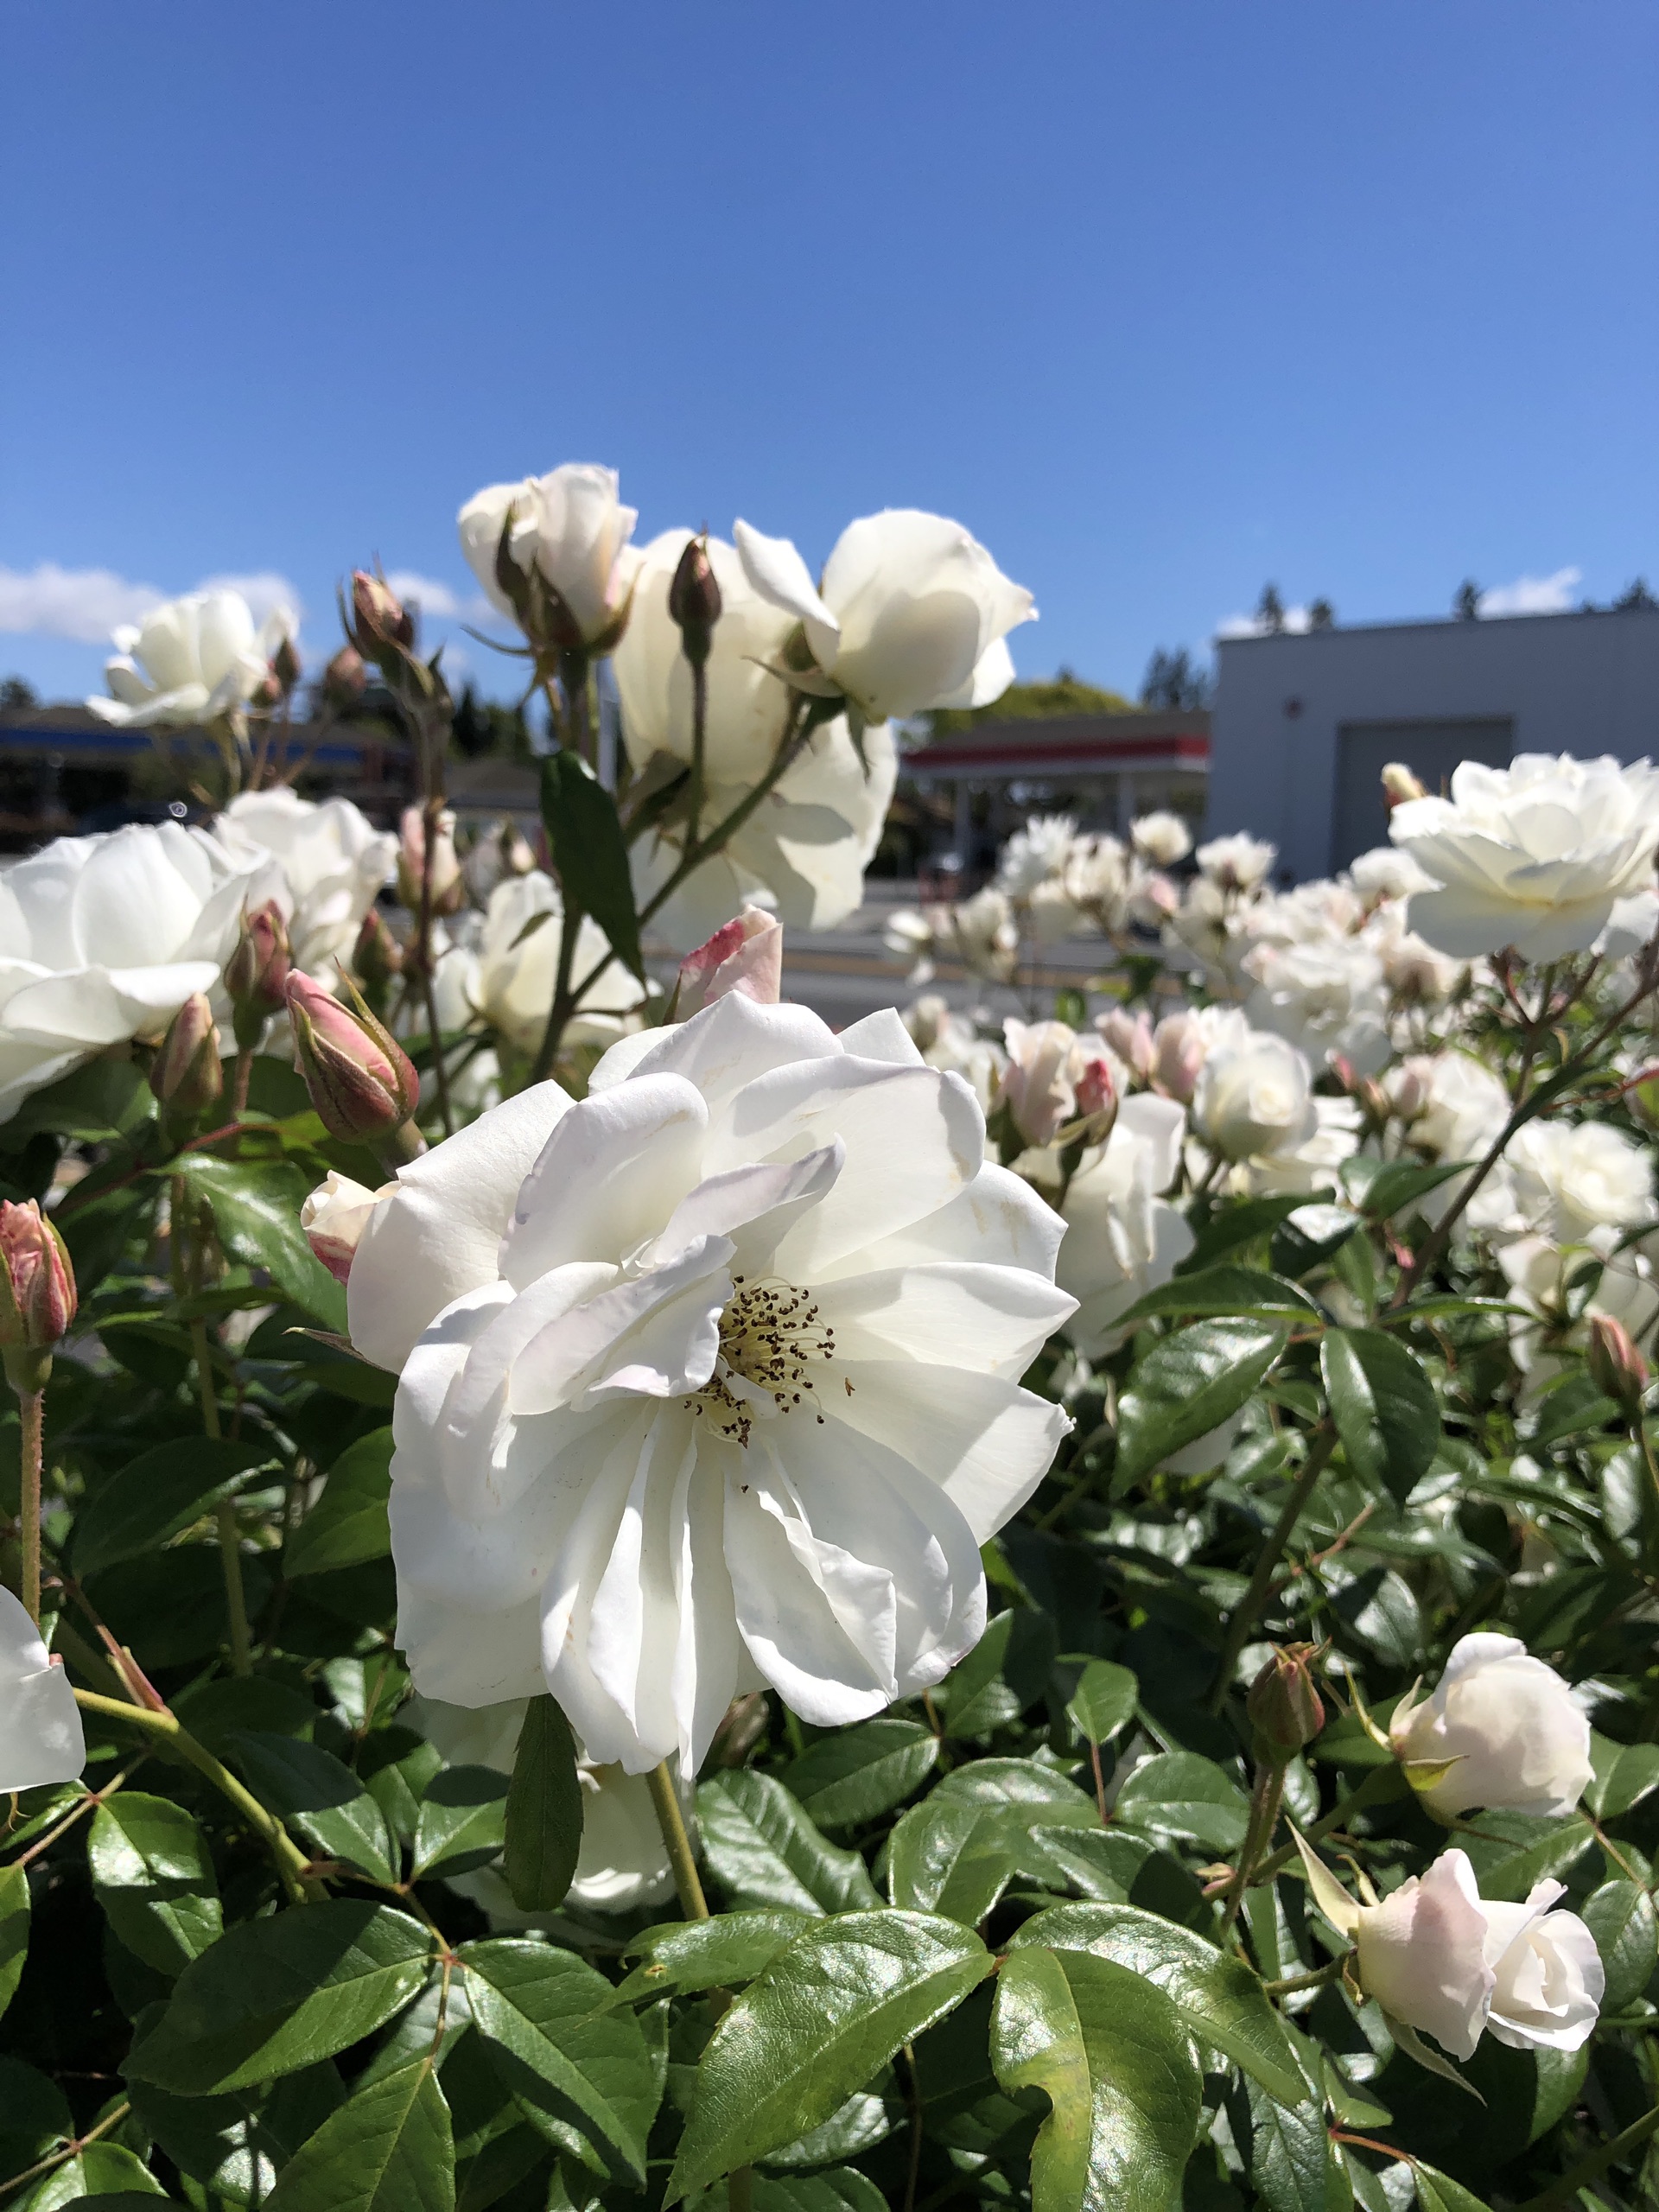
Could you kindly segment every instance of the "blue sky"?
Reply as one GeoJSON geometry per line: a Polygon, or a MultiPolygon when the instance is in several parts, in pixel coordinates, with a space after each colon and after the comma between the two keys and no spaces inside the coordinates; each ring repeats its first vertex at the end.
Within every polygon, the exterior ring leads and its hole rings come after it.
{"type": "MultiPolygon", "coordinates": [[[[812,10],[751,0],[636,0],[600,10],[521,0],[81,8],[10,0],[0,10],[0,75],[10,94],[0,158],[0,666],[71,695],[95,683],[103,652],[89,636],[144,588],[172,593],[217,575],[280,576],[301,598],[312,652],[331,649],[334,577],[372,556],[469,598],[452,518],[478,486],[583,458],[618,466],[642,535],[743,515],[820,561],[846,519],[890,504],[955,514],[1038,596],[1043,620],[1014,640],[1025,673],[1060,665],[1133,690],[1154,645],[1199,645],[1273,577],[1292,603],[1324,593],[1347,620],[1440,613],[1465,575],[1528,601],[1611,596],[1638,570],[1659,582],[1659,295],[1656,264],[1659,16],[1649,0],[1390,0],[1388,5],[1185,0],[1139,4],[849,0],[812,10]]],[[[492,689],[505,666],[460,641],[492,689]]]]}

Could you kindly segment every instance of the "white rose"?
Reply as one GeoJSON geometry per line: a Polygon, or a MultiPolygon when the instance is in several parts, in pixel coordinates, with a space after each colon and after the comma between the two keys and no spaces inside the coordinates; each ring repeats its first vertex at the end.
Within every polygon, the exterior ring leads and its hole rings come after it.
{"type": "Polygon", "coordinates": [[[1024,896],[1048,880],[1063,874],[1078,838],[1077,819],[1066,815],[1033,816],[1006,842],[999,859],[997,878],[998,887],[1011,898],[1024,896]]]}
{"type": "Polygon", "coordinates": [[[1015,671],[1004,638],[1014,626],[1037,618],[1032,594],[1001,574],[989,553],[960,524],[914,510],[889,510],[849,524],[830,556],[817,589],[798,550],[789,540],[767,537],[741,520],[734,526],[737,546],[754,588],[801,624],[817,674],[803,686],[844,695],[870,722],[936,709],[988,704],[1005,691],[1015,671]]]}
{"type": "MultiPolygon", "coordinates": [[[[890,727],[884,722],[864,728],[861,759],[844,717],[814,729],[800,754],[718,853],[695,869],[652,918],[652,930],[679,951],[694,948],[747,904],[768,906],[789,929],[831,929],[857,909],[863,897],[863,872],[874,855],[897,778],[897,753],[890,727]]],[[[671,823],[640,837],[632,847],[632,870],[637,899],[643,908],[677,868],[683,855],[683,824],[671,823]]],[[[703,814],[704,833],[738,806],[753,785],[710,784],[703,814]]]]}
{"type": "Polygon", "coordinates": [[[1562,1244],[1580,1242],[1599,1229],[1628,1230],[1654,1218],[1653,1164],[1648,1147],[1638,1145],[1609,1123],[1534,1120],[1517,1130],[1504,1151],[1520,1215],[1533,1229],[1562,1244]]]}
{"type": "MultiPolygon", "coordinates": [[[[753,785],[770,766],[790,721],[792,696],[786,683],[773,671],[793,626],[793,620],[754,589],[734,546],[710,537],[707,551],[722,601],[706,664],[705,773],[711,785],[753,785]]],[[[625,745],[636,772],[659,752],[690,764],[693,750],[692,671],[684,655],[682,632],[669,613],[669,588],[691,531],[674,529],[653,539],[641,555],[628,626],[614,656],[625,745]]],[[[720,817],[712,804],[704,804],[704,830],[720,817]]]]}
{"type": "Polygon", "coordinates": [[[1378,1072],[1392,1052],[1387,1026],[1388,998],[1378,955],[1357,938],[1336,937],[1319,944],[1259,946],[1243,963],[1256,981],[1244,1011],[1255,1027],[1285,1037],[1318,1065],[1340,1054],[1363,1076],[1378,1072]]]}
{"type": "Polygon", "coordinates": [[[271,894],[281,884],[276,863],[263,856],[257,865],[242,865],[207,833],[171,823],[131,826],[102,836],[57,839],[34,855],[0,868],[0,1122],[15,1114],[24,1096],[106,1046],[133,1039],[156,1042],[184,1001],[197,992],[219,993],[222,967],[237,943],[244,906],[271,894]]]}
{"type": "Polygon", "coordinates": [[[1318,1125],[1309,1067],[1304,1055],[1284,1039],[1251,1028],[1243,1014],[1233,1012],[1218,1022],[1192,1099],[1194,1128],[1211,1148],[1231,1161],[1291,1151],[1314,1134],[1318,1125]]]}
{"type": "Polygon", "coordinates": [[[1407,853],[1392,845],[1369,849],[1351,861],[1347,873],[1354,887],[1367,906],[1406,899],[1410,893],[1433,888],[1433,881],[1407,853]]]}
{"type": "Polygon", "coordinates": [[[766,1681],[814,1726],[840,1726],[940,1679],[983,1632],[986,1601],[978,1548],[1040,1481],[1067,1421],[1018,1379],[1074,1305],[1051,1281],[1061,1224],[1017,1178],[982,1160],[983,1121],[964,1084],[925,1066],[895,1014],[873,1015],[837,1037],[806,1009],[728,995],[684,1024],[629,1039],[601,1061],[580,1105],[550,1083],[527,1089],[404,1168],[359,1243],[347,1289],[352,1338],[364,1355],[400,1373],[391,1509],[400,1638],[423,1694],[475,1706],[551,1689],[594,1759],[641,1772],[673,1753],[694,1773],[734,1694],[766,1681]]]}
{"type": "Polygon", "coordinates": [[[918,1001],[906,1016],[906,1024],[930,1066],[959,1075],[967,1083],[983,1112],[989,1112],[999,1089],[1007,1056],[995,1041],[980,1037],[971,1019],[949,1011],[939,1000],[940,1014],[918,1019],[918,1010],[926,1001],[918,1001]]]}
{"type": "Polygon", "coordinates": [[[1413,1093],[1422,1092],[1412,1128],[1412,1142],[1442,1160],[1478,1160],[1497,1139],[1510,1117],[1510,1102],[1506,1086],[1495,1071],[1468,1052],[1453,1050],[1406,1063],[1416,1073],[1413,1093]]]}
{"type": "Polygon", "coordinates": [[[583,644],[592,650],[610,651],[620,623],[626,620],[629,594],[639,556],[629,543],[638,512],[620,503],[617,472],[597,465],[567,463],[538,478],[488,486],[474,496],[459,512],[458,526],[463,553],[489,601],[501,613],[511,617],[515,610],[495,578],[499,543],[509,509],[514,512],[509,556],[526,573],[534,568],[558,594],[583,644]]]}
{"type": "Polygon", "coordinates": [[[1244,833],[1237,833],[1210,841],[1197,849],[1196,859],[1200,872],[1221,890],[1235,892],[1252,890],[1263,882],[1277,858],[1277,847],[1268,842],[1255,839],[1244,833]]]}
{"type": "MultiPolygon", "coordinates": [[[[475,1009],[521,1052],[534,1053],[540,1045],[556,988],[563,911],[557,887],[545,873],[536,869],[527,875],[505,878],[491,893],[471,982],[475,1009]]],[[[609,1045],[623,1034],[647,995],[637,978],[619,961],[611,960],[584,998],[582,1009],[565,1030],[567,1046],[609,1045]]],[[[609,951],[608,941],[596,924],[584,915],[578,931],[572,979],[578,983],[609,951]]]]}
{"type": "Polygon", "coordinates": [[[1576,1916],[1548,1910],[1565,1889],[1555,1880],[1537,1884],[1524,1904],[1483,1901],[1465,1853],[1452,1848],[1440,1855],[1422,1878],[1409,1877],[1376,1906],[1357,1908],[1351,1916],[1361,1986],[1391,2018],[1432,2034],[1453,2057],[1469,2060],[1488,2026],[1499,2041],[1517,2047],[1580,2048],[1594,2027],[1605,1981],[1591,1932],[1576,1916]]]}
{"type": "Polygon", "coordinates": [[[1294,1142],[1253,1157],[1248,1165],[1234,1169],[1232,1187],[1256,1194],[1311,1194],[1333,1186],[1341,1166],[1358,1150],[1363,1117],[1358,1103],[1349,1096],[1313,1098],[1313,1124],[1294,1142]]]}
{"type": "Polygon", "coordinates": [[[1185,1124],[1184,1109],[1168,1099],[1146,1092],[1123,1099],[1108,1143],[1084,1163],[1071,1182],[1062,1209],[1067,1226],[1056,1269],[1056,1281],[1079,1302],[1066,1332],[1086,1357],[1109,1353],[1121,1340],[1118,1319],[1147,1292],[1166,1282],[1194,1247],[1194,1236],[1179,1211],[1159,1195],[1171,1185],[1179,1170],[1185,1124]]]}
{"type": "Polygon", "coordinates": [[[1081,1039],[1067,1024],[1051,1020],[1031,1025],[1010,1017],[1003,1024],[1007,1056],[996,1102],[1007,1108],[1018,1132],[1029,1147],[1048,1146],[1061,1128],[1078,1116],[1077,1084],[1089,1062],[1107,1059],[1102,1045],[1081,1039]]]}
{"type": "Polygon", "coordinates": [[[309,1193],[301,1208],[300,1224],[315,1256],[341,1284],[347,1281],[355,1251],[377,1203],[397,1189],[395,1184],[387,1184],[374,1191],[332,1169],[323,1183],[309,1193]]]}
{"type": "Polygon", "coordinates": [[[1124,1007],[1112,1007],[1095,1017],[1094,1026],[1117,1060],[1141,1083],[1150,1080],[1156,1059],[1156,1048],[1149,1017],[1143,1008],[1132,1015],[1124,1007]]]}
{"type": "Polygon", "coordinates": [[[156,608],[137,626],[125,626],[113,632],[118,653],[105,667],[111,697],[91,696],[86,705],[99,719],[122,728],[205,723],[245,706],[268,676],[270,655],[297,627],[292,610],[278,606],[257,626],[245,600],[233,589],[189,594],[156,608]]]}
{"type": "MultiPolygon", "coordinates": [[[[568,1901],[600,1911],[620,1914],[664,1902],[673,1893],[673,1875],[646,1782],[614,1766],[597,1766],[579,1755],[577,1770],[583,1797],[583,1832],[568,1901]]],[[[521,1698],[474,1710],[417,1696],[404,1713],[451,1764],[479,1764],[511,1776],[527,1702],[521,1698]]],[[[497,1869],[451,1879],[488,1913],[493,1927],[508,1929],[539,1925],[547,1916],[524,1913],[514,1905],[505,1880],[497,1869]]],[[[691,1787],[682,1781],[679,1796],[689,1816],[692,1800],[691,1787]]]]}
{"type": "Polygon", "coordinates": [[[1589,1723],[1560,1677],[1516,1638],[1488,1632],[1465,1636],[1454,1646],[1433,1696],[1418,1702],[1409,1696],[1395,1709],[1389,1732],[1396,1757],[1402,1761],[1458,1762],[1440,1781],[1421,1792],[1426,1805],[1449,1816],[1475,1806],[1557,1817],[1572,1810],[1592,1778],[1589,1723]]]}
{"type": "Polygon", "coordinates": [[[1167,810],[1157,810],[1134,821],[1129,833],[1135,854],[1157,868],[1167,868],[1177,865],[1193,849],[1190,827],[1181,816],[1167,810]]]}
{"type": "Polygon", "coordinates": [[[48,1655],[39,1630],[24,1606],[11,1592],[0,1586],[0,1796],[77,1779],[86,1763],[86,1749],[79,1710],[67,1675],[48,1655]]]}
{"type": "Polygon", "coordinates": [[[1512,947],[1523,960],[1550,960],[1589,948],[1609,922],[1616,901],[1649,887],[1659,837],[1659,777],[1645,760],[1626,769],[1610,757],[1587,760],[1523,753],[1503,769],[1465,760],[1452,774],[1450,799],[1425,797],[1395,806],[1389,818],[1389,834],[1440,887],[1414,894],[1408,910],[1409,926],[1442,952],[1463,957],[1512,947]]]}
{"type": "Polygon", "coordinates": [[[1468,975],[1468,963],[1453,960],[1434,950],[1427,941],[1407,928],[1405,905],[1391,900],[1378,906],[1363,925],[1363,941],[1378,958],[1387,986],[1395,998],[1408,1004],[1441,1005],[1454,994],[1468,975]]]}
{"type": "Polygon", "coordinates": [[[280,863],[286,895],[277,893],[287,918],[294,964],[311,973],[321,972],[330,960],[348,959],[362,922],[394,871],[397,841],[389,833],[377,831],[353,802],[339,797],[317,804],[305,800],[286,786],[234,797],[215,826],[227,849],[252,866],[266,853],[280,863]]]}

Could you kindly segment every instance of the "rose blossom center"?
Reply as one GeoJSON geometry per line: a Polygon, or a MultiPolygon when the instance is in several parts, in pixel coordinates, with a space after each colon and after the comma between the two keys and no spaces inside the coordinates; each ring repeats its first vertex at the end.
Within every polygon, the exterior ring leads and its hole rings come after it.
{"type": "Polygon", "coordinates": [[[834,1330],[822,1320],[818,1308],[806,1291],[778,1279],[734,1277],[734,1294],[721,1313],[718,1325],[720,1349],[712,1378],[702,1390],[683,1402],[689,1411],[709,1415],[716,1432],[747,1448],[754,1422],[810,1408],[819,1424],[824,1419],[816,1402],[816,1385],[823,1364],[835,1358],[834,1330]]]}

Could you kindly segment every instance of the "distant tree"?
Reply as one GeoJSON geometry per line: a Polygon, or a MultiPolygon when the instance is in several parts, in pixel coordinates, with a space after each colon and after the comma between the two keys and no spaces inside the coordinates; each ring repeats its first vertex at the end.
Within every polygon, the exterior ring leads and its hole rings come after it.
{"type": "Polygon", "coordinates": [[[455,708],[452,727],[454,741],[459,750],[467,757],[475,757],[490,750],[493,745],[495,734],[486,714],[480,709],[474,686],[469,683],[464,689],[455,708]]]}
{"type": "Polygon", "coordinates": [[[1650,609],[1659,607],[1659,601],[1650,590],[1644,577],[1637,575],[1611,603],[1612,611],[1630,611],[1650,609]]]}
{"type": "Polygon", "coordinates": [[[1208,672],[1183,646],[1168,652],[1160,646],[1151,657],[1141,687],[1141,703],[1147,709],[1166,711],[1184,711],[1206,707],[1211,692],[1208,672]]]}
{"type": "Polygon", "coordinates": [[[1270,582],[1264,585],[1258,601],[1255,618],[1259,629],[1268,634],[1276,634],[1283,631],[1285,625],[1285,608],[1276,584],[1270,582]]]}
{"type": "Polygon", "coordinates": [[[1328,599],[1322,596],[1312,601],[1307,610],[1309,630],[1319,631],[1332,629],[1336,624],[1336,613],[1333,606],[1328,599]]]}
{"type": "Polygon", "coordinates": [[[1479,619],[1481,593],[1478,585],[1471,579],[1465,579],[1456,593],[1452,604],[1453,613],[1458,620],[1472,620],[1479,619]]]}
{"type": "Polygon", "coordinates": [[[466,685],[455,709],[453,728],[456,747],[468,758],[499,751],[519,760],[531,756],[529,732],[521,709],[479,698],[474,685],[466,685]]]}
{"type": "Polygon", "coordinates": [[[41,703],[33,685],[19,676],[10,676],[0,681],[0,711],[20,712],[31,710],[41,703]]]}
{"type": "Polygon", "coordinates": [[[993,722],[1091,714],[1112,714],[1135,711],[1135,702],[1118,692],[1089,683],[1063,665],[1052,680],[1014,683],[992,704],[972,709],[935,709],[928,718],[931,734],[937,736],[993,722]]]}

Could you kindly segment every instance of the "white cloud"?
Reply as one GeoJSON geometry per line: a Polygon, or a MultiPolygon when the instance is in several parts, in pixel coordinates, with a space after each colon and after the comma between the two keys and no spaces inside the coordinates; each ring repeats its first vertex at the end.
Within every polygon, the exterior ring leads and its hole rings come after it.
{"type": "Polygon", "coordinates": [[[416,572],[398,569],[389,573],[385,581],[400,600],[412,603],[428,620],[478,621],[490,619],[493,612],[488,601],[480,594],[462,599],[449,585],[416,572]]]}
{"type": "Polygon", "coordinates": [[[1569,611],[1573,605],[1576,587],[1581,582],[1583,572],[1578,566],[1565,566],[1544,578],[1523,575],[1514,582],[1482,592],[1478,607],[1482,616],[1551,613],[1569,611]]]}
{"type": "Polygon", "coordinates": [[[137,622],[163,600],[163,594],[147,585],[132,583],[107,569],[67,570],[52,563],[42,563],[27,573],[0,567],[0,632],[49,636],[92,644],[109,644],[111,632],[120,624],[137,622]]]}
{"type": "Polygon", "coordinates": [[[225,573],[205,577],[197,590],[230,589],[240,593],[248,604],[257,624],[263,622],[267,615],[280,606],[290,610],[298,622],[304,611],[298,592],[289,580],[278,572],[263,571],[242,574],[225,573]]]}
{"type": "MultiPolygon", "coordinates": [[[[1261,637],[1271,633],[1267,626],[1255,616],[1236,613],[1224,619],[1217,626],[1215,635],[1218,639],[1261,637]]],[[[1309,610],[1306,606],[1295,605],[1284,608],[1281,627],[1286,633],[1302,634],[1312,627],[1309,610]]]]}

